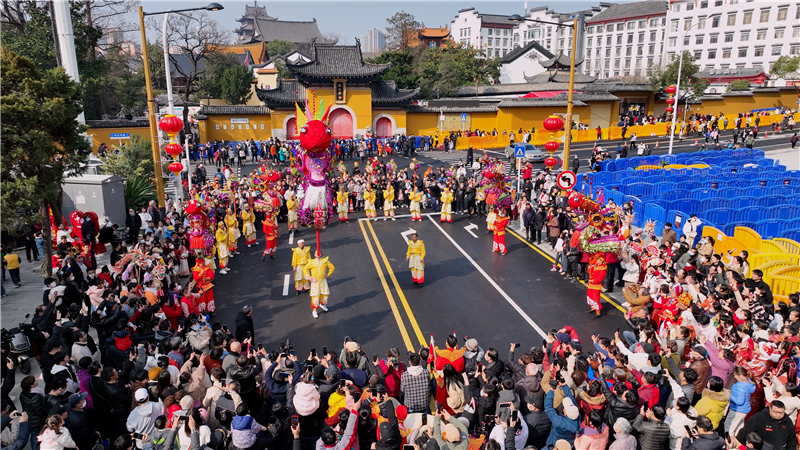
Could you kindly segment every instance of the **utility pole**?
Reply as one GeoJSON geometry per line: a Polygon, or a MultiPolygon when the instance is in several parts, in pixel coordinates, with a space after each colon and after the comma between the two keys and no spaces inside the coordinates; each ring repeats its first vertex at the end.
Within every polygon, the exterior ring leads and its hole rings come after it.
{"type": "MultiPolygon", "coordinates": [[[[61,63],[67,73],[76,83],[80,83],[75,45],[73,28],[70,8],[70,4],[68,0],[53,0],[53,9],[58,40],[61,63]]],[[[82,111],[77,119],[81,124],[85,124],[85,117],[82,111]]]]}

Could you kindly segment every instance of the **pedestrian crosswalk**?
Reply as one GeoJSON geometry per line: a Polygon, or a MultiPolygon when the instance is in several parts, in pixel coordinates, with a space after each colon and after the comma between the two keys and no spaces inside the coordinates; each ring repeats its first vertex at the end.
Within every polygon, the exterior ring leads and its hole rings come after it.
{"type": "MultiPolygon", "coordinates": [[[[425,152],[419,155],[439,161],[447,170],[451,166],[456,166],[461,162],[466,163],[466,151],[455,150],[450,152],[434,151],[425,152]]],[[[515,160],[508,160],[502,152],[494,151],[486,151],[486,156],[492,159],[497,158],[500,162],[504,163],[504,173],[509,177],[516,177],[515,160]]],[[[484,151],[479,149],[474,151],[474,157],[476,160],[484,156],[484,151]]],[[[470,169],[470,174],[472,173],[470,169]]]]}

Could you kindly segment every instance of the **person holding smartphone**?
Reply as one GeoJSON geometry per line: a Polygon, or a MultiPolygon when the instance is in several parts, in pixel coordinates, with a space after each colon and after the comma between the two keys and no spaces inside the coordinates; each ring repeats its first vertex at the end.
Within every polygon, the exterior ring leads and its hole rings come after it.
{"type": "Polygon", "coordinates": [[[18,424],[19,425],[17,437],[14,441],[8,445],[3,445],[1,450],[23,450],[30,436],[30,424],[28,420],[28,415],[26,412],[14,411],[9,414],[10,405],[4,403],[4,409],[2,412],[2,426],[3,430],[13,419],[19,419],[18,424]]]}

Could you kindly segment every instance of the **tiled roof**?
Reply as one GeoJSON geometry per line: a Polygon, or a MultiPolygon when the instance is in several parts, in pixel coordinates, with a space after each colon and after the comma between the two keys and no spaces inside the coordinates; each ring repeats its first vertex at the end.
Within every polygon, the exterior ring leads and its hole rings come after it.
{"type": "Polygon", "coordinates": [[[419,33],[422,37],[434,39],[443,38],[450,36],[450,31],[446,26],[442,28],[422,28],[419,33]]]}
{"type": "Polygon", "coordinates": [[[757,88],[753,91],[757,92],[768,93],[779,92],[782,90],[796,90],[796,87],[792,86],[788,86],[784,87],[777,87],[761,88],[757,88]]]}
{"type": "Polygon", "coordinates": [[[270,104],[275,103],[291,105],[295,102],[302,102],[306,98],[306,87],[301,82],[294,80],[285,80],[279,79],[275,89],[265,90],[256,88],[257,97],[263,102],[270,104]]]}
{"type": "Polygon", "coordinates": [[[543,47],[536,41],[532,41],[524,46],[516,48],[502,57],[501,62],[505,64],[510,63],[532,50],[536,51],[546,58],[551,58],[554,56],[547,49],[543,47]]]}
{"type": "Polygon", "coordinates": [[[316,39],[322,39],[322,35],[317,24],[315,19],[312,21],[293,21],[265,20],[260,18],[256,20],[256,39],[267,42],[278,40],[283,40],[295,43],[310,43],[316,39]]]}
{"type": "MultiPolygon", "coordinates": [[[[533,76],[523,76],[528,83],[544,83],[548,82],[561,83],[569,83],[569,72],[560,70],[558,71],[546,71],[533,76]]],[[[584,84],[593,82],[596,78],[579,72],[575,72],[575,78],[574,82],[578,84],[584,84]]]]}
{"type": "Polygon", "coordinates": [[[356,39],[356,45],[349,46],[341,45],[319,44],[314,42],[312,46],[312,61],[301,64],[287,64],[288,69],[300,76],[322,78],[377,77],[390,68],[391,64],[373,64],[364,62],[360,46],[360,41],[356,39]]]}
{"type": "Polygon", "coordinates": [[[370,83],[370,87],[372,92],[372,103],[396,103],[410,101],[416,98],[419,93],[419,88],[415,89],[397,89],[395,81],[385,81],[377,80],[370,83]]]}
{"type": "Polygon", "coordinates": [[[270,111],[268,108],[260,106],[213,106],[203,105],[198,112],[198,115],[202,115],[206,116],[213,115],[269,115],[270,111]]]}
{"type": "MultiPolygon", "coordinates": [[[[499,103],[498,107],[503,108],[526,107],[566,107],[567,103],[566,99],[561,100],[552,98],[527,98],[525,99],[508,99],[499,103]]],[[[573,106],[587,106],[587,104],[582,101],[573,99],[573,106]]]]}
{"type": "Polygon", "coordinates": [[[482,24],[508,25],[513,26],[517,25],[517,22],[510,20],[508,15],[486,14],[479,14],[482,24]]]}
{"type": "Polygon", "coordinates": [[[752,92],[748,90],[743,90],[745,91],[733,91],[727,92],[722,94],[723,97],[750,97],[754,96],[753,92],[752,92]]]}
{"type": "MultiPolygon", "coordinates": [[[[571,65],[571,57],[560,52],[558,53],[560,54],[552,56],[548,59],[540,62],[540,66],[547,68],[569,68],[571,65]]],[[[577,67],[581,65],[583,61],[581,58],[580,60],[576,60],[575,65],[577,67]]]]}
{"type": "Polygon", "coordinates": [[[120,120],[116,119],[108,120],[87,120],[86,123],[91,128],[120,128],[143,127],[149,127],[149,120],[146,118],[135,118],[132,120],[120,120]]]}
{"type": "MultiPolygon", "coordinates": [[[[566,90],[568,87],[567,83],[551,83],[517,83],[493,85],[487,85],[477,86],[477,96],[483,96],[502,95],[525,94],[534,91],[566,90]]],[[[476,94],[476,86],[472,85],[458,88],[457,97],[474,97],[476,94]]],[[[581,88],[577,84],[576,89],[581,88]]]]}
{"type": "Polygon", "coordinates": [[[586,20],[587,25],[612,21],[616,21],[628,18],[666,14],[667,10],[667,2],[663,0],[648,0],[639,2],[615,4],[591,19],[586,20]]]}
{"type": "Polygon", "coordinates": [[[410,106],[405,108],[406,112],[413,113],[417,112],[422,113],[439,113],[440,111],[444,113],[467,113],[490,112],[497,112],[497,105],[485,105],[483,106],[465,106],[439,107],[410,106]]]}
{"type": "Polygon", "coordinates": [[[650,92],[652,87],[648,84],[626,84],[617,82],[597,81],[585,86],[582,90],[594,92],[626,92],[624,91],[633,92],[650,92]]]}
{"type": "Polygon", "coordinates": [[[716,78],[752,77],[764,73],[764,69],[759,67],[751,67],[749,68],[717,69],[708,69],[695,74],[696,77],[713,79],[716,78]]]}
{"type": "Polygon", "coordinates": [[[698,99],[701,101],[710,100],[723,100],[725,99],[721,96],[723,95],[713,94],[707,94],[702,96],[698,99]]]}

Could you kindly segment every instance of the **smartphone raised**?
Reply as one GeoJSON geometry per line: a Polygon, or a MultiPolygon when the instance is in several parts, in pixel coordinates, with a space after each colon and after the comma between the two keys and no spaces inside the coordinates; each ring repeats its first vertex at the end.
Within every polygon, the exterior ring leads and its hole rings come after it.
{"type": "Polygon", "coordinates": [[[376,353],[375,352],[372,356],[372,360],[373,362],[377,362],[379,358],[378,359],[378,354],[376,353]]]}
{"type": "Polygon", "coordinates": [[[140,439],[140,440],[145,438],[145,434],[137,433],[135,432],[131,434],[134,439],[140,439]]]}
{"type": "Polygon", "coordinates": [[[443,410],[443,404],[441,403],[437,403],[436,408],[437,415],[438,414],[440,414],[443,410]]]}
{"type": "Polygon", "coordinates": [[[501,403],[498,405],[500,409],[501,408],[508,408],[510,407],[512,403],[510,402],[504,402],[506,403],[501,403]]]}
{"type": "Polygon", "coordinates": [[[322,353],[323,357],[324,355],[328,355],[328,350],[327,346],[323,346],[322,349],[322,353]]]}
{"type": "Polygon", "coordinates": [[[263,344],[259,343],[258,345],[257,343],[257,347],[259,351],[263,351],[263,344]]]}
{"type": "Polygon", "coordinates": [[[421,416],[421,422],[423,426],[427,425],[428,414],[423,413],[421,416]]]}
{"type": "Polygon", "coordinates": [[[517,410],[513,410],[511,413],[511,419],[512,421],[516,421],[518,418],[518,412],[517,410]]]}
{"type": "Polygon", "coordinates": [[[514,348],[515,350],[519,348],[520,348],[521,344],[522,343],[516,342],[518,343],[514,343],[514,348]]]}
{"type": "Polygon", "coordinates": [[[294,428],[298,426],[299,424],[299,416],[297,415],[293,415],[291,418],[291,426],[294,428]]]}
{"type": "Polygon", "coordinates": [[[344,389],[346,386],[346,380],[342,379],[340,379],[339,382],[339,389],[344,389]]]}
{"type": "Polygon", "coordinates": [[[351,340],[350,336],[345,336],[344,341],[346,343],[351,341],[351,340]]]}
{"type": "Polygon", "coordinates": [[[415,446],[410,444],[407,444],[403,445],[403,450],[415,450],[415,446]]]}
{"type": "Polygon", "coordinates": [[[310,354],[311,352],[311,357],[313,358],[317,357],[317,353],[316,348],[312,348],[310,354]]]}

